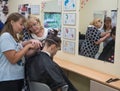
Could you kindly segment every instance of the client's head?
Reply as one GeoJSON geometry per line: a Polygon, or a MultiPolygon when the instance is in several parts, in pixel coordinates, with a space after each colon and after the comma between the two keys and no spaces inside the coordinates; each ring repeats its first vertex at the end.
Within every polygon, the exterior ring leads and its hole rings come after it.
{"type": "Polygon", "coordinates": [[[57,52],[60,48],[61,46],[61,39],[59,37],[55,36],[49,36],[45,39],[45,43],[44,46],[43,51],[46,51],[50,53],[51,57],[53,57],[57,52]]]}

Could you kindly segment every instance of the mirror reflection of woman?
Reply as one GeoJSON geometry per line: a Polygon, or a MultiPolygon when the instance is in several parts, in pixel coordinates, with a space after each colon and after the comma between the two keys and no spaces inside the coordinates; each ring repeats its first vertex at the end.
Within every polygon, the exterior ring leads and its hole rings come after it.
{"type": "Polygon", "coordinates": [[[82,45],[80,50],[80,54],[87,57],[95,58],[96,53],[98,52],[100,43],[104,41],[104,40],[110,36],[110,34],[106,34],[105,36],[101,37],[101,33],[100,30],[97,29],[101,28],[102,24],[102,23],[101,19],[97,18],[95,18],[90,24],[87,29],[86,36],[85,34],[85,39],[82,45]]]}

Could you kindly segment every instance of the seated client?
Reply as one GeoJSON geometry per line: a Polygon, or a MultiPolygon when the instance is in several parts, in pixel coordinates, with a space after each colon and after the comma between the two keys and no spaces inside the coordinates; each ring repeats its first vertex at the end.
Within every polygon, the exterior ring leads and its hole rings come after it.
{"type": "Polygon", "coordinates": [[[60,38],[56,36],[50,35],[52,36],[48,36],[45,40],[45,44],[42,50],[35,55],[29,58],[28,59],[27,64],[26,62],[27,72],[27,76],[31,82],[32,81],[39,82],[47,84],[52,90],[53,91],[77,91],[75,87],[73,86],[64,73],[58,64],[57,64],[53,61],[53,57],[60,48],[61,42],[60,38]]]}

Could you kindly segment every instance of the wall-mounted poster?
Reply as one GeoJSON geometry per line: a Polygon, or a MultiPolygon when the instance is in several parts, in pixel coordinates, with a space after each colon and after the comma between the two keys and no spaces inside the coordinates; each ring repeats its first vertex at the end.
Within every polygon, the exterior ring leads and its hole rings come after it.
{"type": "Polygon", "coordinates": [[[26,17],[28,17],[29,14],[31,14],[31,9],[29,4],[22,4],[18,6],[18,12],[26,17]]]}
{"type": "Polygon", "coordinates": [[[64,10],[76,10],[76,0],[64,0],[64,10]]]}
{"type": "Polygon", "coordinates": [[[76,14],[74,13],[64,13],[63,16],[63,24],[66,25],[75,25],[76,23],[76,14]]]}
{"type": "Polygon", "coordinates": [[[63,43],[63,51],[71,54],[75,54],[75,42],[67,41],[64,40],[63,43]]]}
{"type": "Polygon", "coordinates": [[[62,32],[63,38],[74,40],[75,40],[76,33],[76,29],[74,28],[70,28],[64,27],[63,30],[63,34],[62,32]]]}
{"type": "Polygon", "coordinates": [[[39,15],[40,13],[40,5],[32,5],[30,6],[31,10],[31,14],[35,15],[39,15]]]}

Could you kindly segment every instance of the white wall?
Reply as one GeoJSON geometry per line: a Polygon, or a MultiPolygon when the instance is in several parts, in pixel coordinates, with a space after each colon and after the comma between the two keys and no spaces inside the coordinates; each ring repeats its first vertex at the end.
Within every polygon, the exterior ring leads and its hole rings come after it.
{"type": "Polygon", "coordinates": [[[40,5],[41,4],[41,0],[9,0],[9,9],[10,13],[15,12],[19,11],[18,10],[18,5],[23,4],[27,4],[36,5],[40,5]]]}
{"type": "Polygon", "coordinates": [[[45,6],[43,11],[41,8],[42,4],[41,6],[42,0],[9,0],[9,14],[13,12],[18,12],[18,6],[22,4],[26,4],[35,5],[40,5],[40,14],[38,15],[34,15],[37,16],[39,19],[40,17],[41,22],[43,22],[44,16],[43,18],[44,14],[43,16],[44,12],[61,12],[61,7],[58,3],[57,0],[44,0],[46,1],[45,6]]]}
{"type": "MultiPolygon", "coordinates": [[[[18,6],[22,4],[26,4],[35,5],[40,5],[41,4],[41,0],[10,0],[8,1],[9,5],[8,3],[9,7],[9,14],[14,12],[18,12],[18,6]]],[[[35,15],[38,17],[41,19],[41,16],[39,15],[35,15]]]]}

